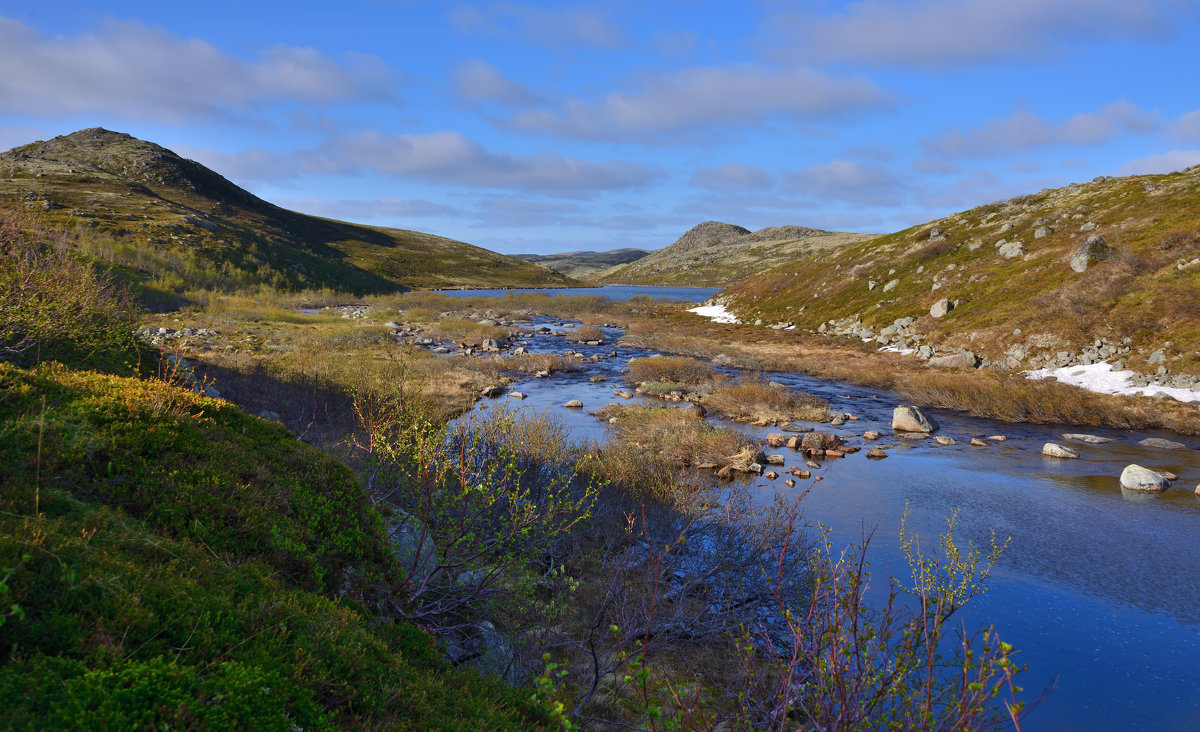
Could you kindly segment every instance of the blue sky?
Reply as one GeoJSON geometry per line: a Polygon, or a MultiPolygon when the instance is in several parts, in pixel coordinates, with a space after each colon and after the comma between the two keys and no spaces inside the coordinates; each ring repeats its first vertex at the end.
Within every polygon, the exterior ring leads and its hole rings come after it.
{"type": "Polygon", "coordinates": [[[0,10],[0,149],[94,125],[131,133],[196,159],[272,202],[309,213],[441,234],[507,253],[666,246],[690,226],[710,218],[757,229],[788,224],[867,232],[890,231],[976,205],[1103,175],[1164,172],[1200,163],[1200,3],[1190,0],[893,0],[731,3],[687,1],[563,3],[522,2],[430,3],[390,0],[332,3],[105,3],[103,8],[46,0],[0,10]]]}

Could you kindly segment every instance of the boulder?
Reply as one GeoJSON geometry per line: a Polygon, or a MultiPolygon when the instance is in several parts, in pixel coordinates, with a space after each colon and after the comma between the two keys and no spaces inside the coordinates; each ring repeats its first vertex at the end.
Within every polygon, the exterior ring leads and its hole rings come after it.
{"type": "Polygon", "coordinates": [[[1069,440],[1073,440],[1093,444],[1105,444],[1113,441],[1112,439],[1088,434],[1078,433],[1063,433],[1062,438],[1069,440]]]}
{"type": "Polygon", "coordinates": [[[810,471],[798,468],[794,468],[791,470],[791,474],[799,478],[803,479],[807,479],[811,477],[810,471]]]}
{"type": "Polygon", "coordinates": [[[866,457],[870,459],[883,459],[888,457],[887,453],[878,447],[874,447],[866,453],[866,457]]]}
{"type": "Polygon", "coordinates": [[[1008,242],[998,248],[999,254],[1006,259],[1010,259],[1024,256],[1025,252],[1022,242],[1018,241],[1008,242]]]}
{"type": "Polygon", "coordinates": [[[1120,477],[1120,483],[1123,489],[1147,492],[1160,492],[1166,490],[1170,485],[1169,481],[1159,473],[1135,464],[1131,464],[1124,469],[1120,477]]]}
{"type": "Polygon", "coordinates": [[[914,405],[901,405],[894,408],[892,422],[892,430],[900,432],[931,433],[939,428],[935,420],[925,414],[921,408],[914,405]]]}
{"type": "Polygon", "coordinates": [[[434,572],[437,567],[437,551],[431,534],[422,521],[399,509],[395,509],[393,516],[389,519],[386,534],[395,557],[408,576],[422,578],[434,572]]]}
{"type": "Polygon", "coordinates": [[[581,400],[575,399],[567,401],[564,405],[564,407],[571,408],[582,408],[583,404],[581,400]]]}
{"type": "Polygon", "coordinates": [[[880,438],[881,434],[880,432],[873,430],[868,430],[863,433],[863,438],[867,440],[876,440],[880,438]]]}
{"type": "Polygon", "coordinates": [[[943,317],[954,308],[954,303],[948,299],[941,299],[933,304],[930,309],[930,316],[936,318],[941,318],[943,317]]]}
{"type": "Polygon", "coordinates": [[[964,351],[962,352],[936,357],[929,359],[928,363],[930,366],[944,368],[952,368],[973,369],[977,367],[979,363],[979,359],[972,351],[964,351]]]}
{"type": "Polygon", "coordinates": [[[785,464],[786,460],[783,455],[774,454],[766,456],[766,463],[770,465],[776,466],[780,466],[785,464]]]}
{"type": "Polygon", "coordinates": [[[935,437],[935,441],[940,445],[947,446],[956,444],[956,440],[952,438],[947,436],[942,436],[940,435],[935,437]]]}
{"type": "Polygon", "coordinates": [[[1148,438],[1137,442],[1141,446],[1172,450],[1183,449],[1187,449],[1187,446],[1181,443],[1161,438],[1148,438]]]}
{"type": "Polygon", "coordinates": [[[764,474],[764,478],[771,480],[778,478],[778,473],[774,471],[768,471],[764,474]]]}
{"type": "Polygon", "coordinates": [[[1106,259],[1111,255],[1112,250],[1099,235],[1092,235],[1075,251],[1070,260],[1069,265],[1073,271],[1082,273],[1093,263],[1106,259]]]}
{"type": "Polygon", "coordinates": [[[527,395],[521,392],[517,391],[510,392],[510,397],[514,399],[521,400],[526,399],[527,395]]]}
{"type": "Polygon", "coordinates": [[[782,433],[773,433],[766,435],[766,440],[769,446],[774,447],[780,447],[786,444],[791,439],[792,439],[790,435],[782,433]]]}
{"type": "Polygon", "coordinates": [[[492,398],[500,396],[503,392],[502,388],[498,386],[489,386],[482,389],[480,393],[480,396],[492,398]]]}
{"type": "Polygon", "coordinates": [[[707,413],[706,408],[699,404],[695,403],[690,403],[680,408],[684,413],[694,417],[701,418],[705,417],[707,413]]]}
{"type": "Polygon", "coordinates": [[[1079,456],[1077,452],[1071,449],[1056,443],[1048,442],[1043,445],[1042,454],[1051,457],[1069,459],[1077,459],[1079,456]]]}
{"type": "Polygon", "coordinates": [[[485,352],[497,352],[501,350],[502,344],[498,339],[493,339],[489,338],[482,341],[481,350],[485,352]]]}
{"type": "Polygon", "coordinates": [[[1007,439],[1007,437],[1003,435],[993,435],[986,438],[988,441],[997,442],[1005,442],[1007,439]]]}
{"type": "Polygon", "coordinates": [[[988,443],[978,438],[972,438],[969,443],[973,446],[987,446],[988,443]]]}

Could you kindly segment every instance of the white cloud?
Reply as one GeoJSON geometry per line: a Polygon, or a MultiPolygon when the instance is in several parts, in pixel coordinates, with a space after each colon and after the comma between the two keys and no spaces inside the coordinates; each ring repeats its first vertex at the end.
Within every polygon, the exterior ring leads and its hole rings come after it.
{"type": "Polygon", "coordinates": [[[784,174],[784,181],[796,190],[814,199],[824,201],[844,201],[872,205],[894,205],[899,203],[905,190],[905,184],[901,178],[883,167],[846,160],[835,160],[825,164],[816,165],[784,174]]]}
{"type": "Polygon", "coordinates": [[[474,187],[525,190],[558,197],[575,197],[599,190],[637,188],[658,180],[663,173],[638,163],[620,160],[596,162],[545,152],[530,155],[493,152],[453,130],[421,134],[393,134],[376,131],[363,131],[331,139],[312,149],[284,153],[255,149],[229,154],[188,147],[180,148],[183,152],[229,178],[256,181],[281,180],[304,175],[350,175],[368,172],[423,182],[474,187]]]}
{"type": "Polygon", "coordinates": [[[765,33],[782,57],[938,68],[969,64],[1043,59],[1057,55],[1065,44],[1075,41],[1140,40],[1168,35],[1181,16],[1195,11],[1182,0],[985,0],[862,0],[843,5],[841,10],[826,15],[806,10],[777,12],[767,16],[765,33]]]}
{"type": "Polygon", "coordinates": [[[19,21],[0,17],[0,111],[52,117],[93,114],[103,114],[126,119],[149,119],[172,124],[220,116],[231,116],[275,102],[288,101],[322,104],[360,98],[393,98],[401,76],[377,59],[354,55],[340,64],[309,48],[278,46],[262,52],[254,62],[231,57],[204,40],[183,38],[137,22],[107,21],[91,32],[75,36],[48,37],[19,21]]]}
{"type": "Polygon", "coordinates": [[[1183,150],[1177,149],[1160,154],[1153,154],[1129,162],[1120,168],[1117,175],[1134,175],[1155,174],[1176,172],[1200,163],[1200,150],[1183,150]]]}
{"type": "Polygon", "coordinates": [[[611,92],[598,101],[569,100],[561,109],[530,110],[513,115],[512,124],[519,129],[582,138],[626,141],[653,138],[689,129],[756,124],[773,117],[828,118],[890,104],[893,98],[865,77],[839,77],[809,68],[778,69],[746,64],[715,67],[696,67],[645,79],[642,90],[611,92]]]}
{"type": "Polygon", "coordinates": [[[455,71],[453,77],[454,86],[461,97],[470,102],[493,102],[509,106],[527,106],[541,102],[540,97],[524,85],[505,76],[495,67],[481,60],[475,59],[468,59],[463,61],[455,71]]]}
{"type": "Polygon", "coordinates": [[[451,206],[423,199],[404,199],[384,197],[372,200],[325,200],[312,198],[294,199],[281,199],[276,203],[285,208],[318,216],[353,221],[358,221],[388,217],[426,218],[459,215],[461,211],[451,206]]]}
{"type": "Polygon", "coordinates": [[[558,48],[579,45],[610,48],[627,44],[626,35],[615,23],[597,12],[577,7],[547,8],[512,2],[494,2],[482,7],[464,4],[456,6],[446,15],[452,25],[462,32],[486,35],[515,37],[531,43],[558,48]]]}
{"type": "Polygon", "coordinates": [[[698,169],[692,176],[692,184],[712,191],[736,191],[759,190],[770,188],[774,184],[773,175],[758,167],[734,162],[730,162],[713,168],[698,169]]]}
{"type": "Polygon", "coordinates": [[[1200,110],[1196,110],[1182,115],[1176,123],[1173,131],[1176,136],[1186,139],[1191,139],[1200,140],[1200,110]]]}
{"type": "Polygon", "coordinates": [[[1095,112],[1077,114],[1064,122],[1051,122],[1036,114],[1025,109],[1017,109],[1005,118],[992,119],[976,127],[965,130],[950,128],[936,138],[923,139],[919,142],[927,151],[940,156],[978,158],[1001,157],[1052,145],[1092,145],[1107,141],[1128,133],[1149,133],[1157,127],[1157,119],[1126,100],[1119,100],[1095,112]]]}

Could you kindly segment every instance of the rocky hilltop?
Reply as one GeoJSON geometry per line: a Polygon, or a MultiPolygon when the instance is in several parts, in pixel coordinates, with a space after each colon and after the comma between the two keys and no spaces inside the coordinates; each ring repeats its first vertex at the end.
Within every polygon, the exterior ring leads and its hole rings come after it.
{"type": "Polygon", "coordinates": [[[707,221],[692,228],[672,244],[632,263],[615,267],[598,275],[595,280],[611,284],[658,284],[708,286],[724,286],[768,270],[785,262],[807,257],[818,252],[836,250],[863,239],[868,235],[829,231],[799,226],[770,227],[753,232],[743,227],[716,221],[707,221]]]}
{"type": "Polygon", "coordinates": [[[0,152],[0,208],[12,212],[34,211],[44,223],[79,232],[74,242],[86,254],[99,258],[127,273],[131,282],[152,282],[164,290],[256,288],[262,284],[284,289],[329,287],[343,291],[378,292],[414,287],[570,285],[572,279],[535,265],[454,240],[415,231],[366,226],[314,217],[283,209],[257,197],[204,166],[153,143],[98,127],[0,152]]]}
{"type": "Polygon", "coordinates": [[[893,234],[871,238],[840,250],[817,253],[802,265],[790,264],[731,286],[719,299],[743,321],[834,336],[858,338],[914,352],[935,365],[1008,370],[1093,364],[1104,361],[1141,372],[1140,382],[1191,388],[1200,373],[1200,169],[1200,165],[1180,173],[1098,179],[971,209],[893,234]]]}
{"type": "Polygon", "coordinates": [[[647,250],[632,248],[624,248],[599,252],[585,251],[566,252],[545,255],[533,254],[521,254],[511,255],[519,259],[537,264],[572,278],[583,280],[616,266],[638,260],[651,253],[647,250]]]}

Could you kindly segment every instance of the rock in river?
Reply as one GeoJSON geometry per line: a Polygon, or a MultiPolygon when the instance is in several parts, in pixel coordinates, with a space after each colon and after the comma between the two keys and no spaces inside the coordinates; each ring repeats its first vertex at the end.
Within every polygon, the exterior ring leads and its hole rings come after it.
{"type": "Polygon", "coordinates": [[[939,428],[936,421],[929,417],[918,407],[914,405],[901,405],[894,408],[892,423],[893,430],[903,432],[911,432],[930,433],[939,428]]]}
{"type": "Polygon", "coordinates": [[[1120,481],[1122,488],[1130,490],[1152,492],[1158,492],[1166,490],[1170,485],[1169,481],[1161,474],[1138,465],[1132,464],[1126,467],[1121,474],[1120,481]]]}
{"type": "Polygon", "coordinates": [[[581,400],[575,399],[567,401],[564,405],[564,407],[571,408],[582,408],[583,404],[581,400]]]}
{"type": "Polygon", "coordinates": [[[1173,441],[1160,438],[1149,438],[1140,440],[1138,444],[1146,447],[1150,447],[1173,450],[1180,449],[1187,449],[1186,445],[1173,441]]]}
{"type": "Polygon", "coordinates": [[[1075,433],[1065,433],[1061,435],[1064,439],[1080,441],[1091,444],[1104,444],[1114,441],[1110,438],[1096,436],[1087,434],[1075,433]]]}
{"type": "Polygon", "coordinates": [[[1042,454],[1051,457],[1070,459],[1077,459],[1079,456],[1077,452],[1056,443],[1048,442],[1043,445],[1042,454]]]}

